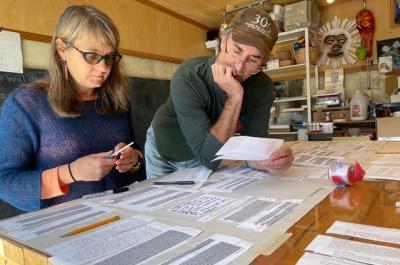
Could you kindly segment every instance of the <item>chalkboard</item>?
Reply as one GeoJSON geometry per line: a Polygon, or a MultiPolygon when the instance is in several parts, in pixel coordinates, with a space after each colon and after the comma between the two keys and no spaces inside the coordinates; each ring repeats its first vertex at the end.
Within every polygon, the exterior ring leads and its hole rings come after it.
{"type": "Polygon", "coordinates": [[[130,78],[130,92],[131,96],[133,117],[134,129],[137,143],[142,147],[144,146],[146,135],[147,130],[151,123],[154,114],[160,105],[166,101],[169,95],[169,90],[170,80],[158,80],[150,79],[134,78],[130,78]]]}
{"type": "MultiPolygon", "coordinates": [[[[144,149],[144,146],[146,133],[155,112],[162,103],[168,98],[170,80],[162,80],[139,78],[129,77],[129,94],[132,102],[132,106],[134,129],[137,143],[144,149]]],[[[42,78],[48,73],[44,70],[25,69],[23,74],[0,72],[0,112],[6,98],[9,93],[22,84],[30,83],[42,78]]]]}
{"type": "Polygon", "coordinates": [[[9,93],[22,84],[30,83],[40,79],[48,72],[44,70],[39,70],[25,69],[23,74],[0,72],[0,112],[6,98],[9,93]]]}

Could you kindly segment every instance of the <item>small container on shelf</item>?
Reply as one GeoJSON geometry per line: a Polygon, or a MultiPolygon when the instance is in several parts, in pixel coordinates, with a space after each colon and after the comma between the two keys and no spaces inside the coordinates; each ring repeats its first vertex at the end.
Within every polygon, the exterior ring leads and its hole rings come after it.
{"type": "Polygon", "coordinates": [[[308,128],[304,125],[300,125],[300,127],[299,125],[297,129],[298,135],[298,136],[297,140],[300,141],[308,141],[309,137],[308,139],[308,128]]]}
{"type": "MultiPolygon", "coordinates": [[[[306,52],[305,48],[301,48],[294,52],[294,54],[295,60],[297,64],[304,64],[306,61],[306,52]]],[[[310,64],[314,64],[317,62],[318,56],[318,48],[316,47],[309,47],[309,60],[310,64]]]]}
{"type": "Polygon", "coordinates": [[[274,57],[279,60],[279,67],[284,67],[295,64],[295,61],[292,49],[290,46],[286,45],[282,45],[277,48],[275,54],[274,52],[274,57]]]}
{"type": "Polygon", "coordinates": [[[285,16],[284,23],[284,27],[286,31],[290,31],[296,29],[304,27],[309,27],[314,29],[318,29],[320,22],[321,13],[315,1],[311,0],[305,0],[294,3],[285,5],[285,11],[284,9],[285,16]]]}
{"type": "Polygon", "coordinates": [[[368,116],[368,102],[366,97],[360,90],[356,90],[355,94],[352,98],[350,102],[350,116],[351,120],[359,121],[362,120],[366,120],[368,116]]]}

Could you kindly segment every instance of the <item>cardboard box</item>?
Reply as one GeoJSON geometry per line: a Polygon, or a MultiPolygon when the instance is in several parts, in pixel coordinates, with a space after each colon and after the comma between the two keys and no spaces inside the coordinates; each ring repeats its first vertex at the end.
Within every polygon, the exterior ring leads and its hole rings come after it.
{"type": "Polygon", "coordinates": [[[383,118],[377,118],[376,120],[377,132],[377,139],[380,140],[396,141],[400,141],[400,117],[385,117],[383,118]]]}
{"type": "Polygon", "coordinates": [[[385,93],[388,95],[392,95],[393,91],[398,88],[400,87],[400,76],[395,75],[385,76],[385,93]]]}

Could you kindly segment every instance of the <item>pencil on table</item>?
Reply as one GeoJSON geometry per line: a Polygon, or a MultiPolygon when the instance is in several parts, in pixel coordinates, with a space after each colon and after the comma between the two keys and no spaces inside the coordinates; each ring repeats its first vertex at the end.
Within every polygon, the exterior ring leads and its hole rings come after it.
{"type": "Polygon", "coordinates": [[[95,228],[109,223],[120,219],[120,217],[118,216],[112,216],[112,217],[104,219],[95,223],[90,224],[77,229],[75,229],[65,234],[61,235],[61,237],[65,237],[79,234],[84,232],[95,228]]]}

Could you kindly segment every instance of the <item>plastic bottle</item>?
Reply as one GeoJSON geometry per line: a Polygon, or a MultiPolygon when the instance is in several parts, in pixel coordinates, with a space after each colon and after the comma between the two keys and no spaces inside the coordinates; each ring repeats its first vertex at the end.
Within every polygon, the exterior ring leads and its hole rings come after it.
{"type": "Polygon", "coordinates": [[[298,139],[296,140],[301,141],[308,141],[309,137],[308,136],[308,128],[304,125],[299,125],[297,130],[298,134],[298,139]]]}
{"type": "Polygon", "coordinates": [[[350,102],[350,116],[351,120],[366,120],[368,115],[368,102],[366,97],[360,90],[356,90],[356,91],[350,102]]]}

